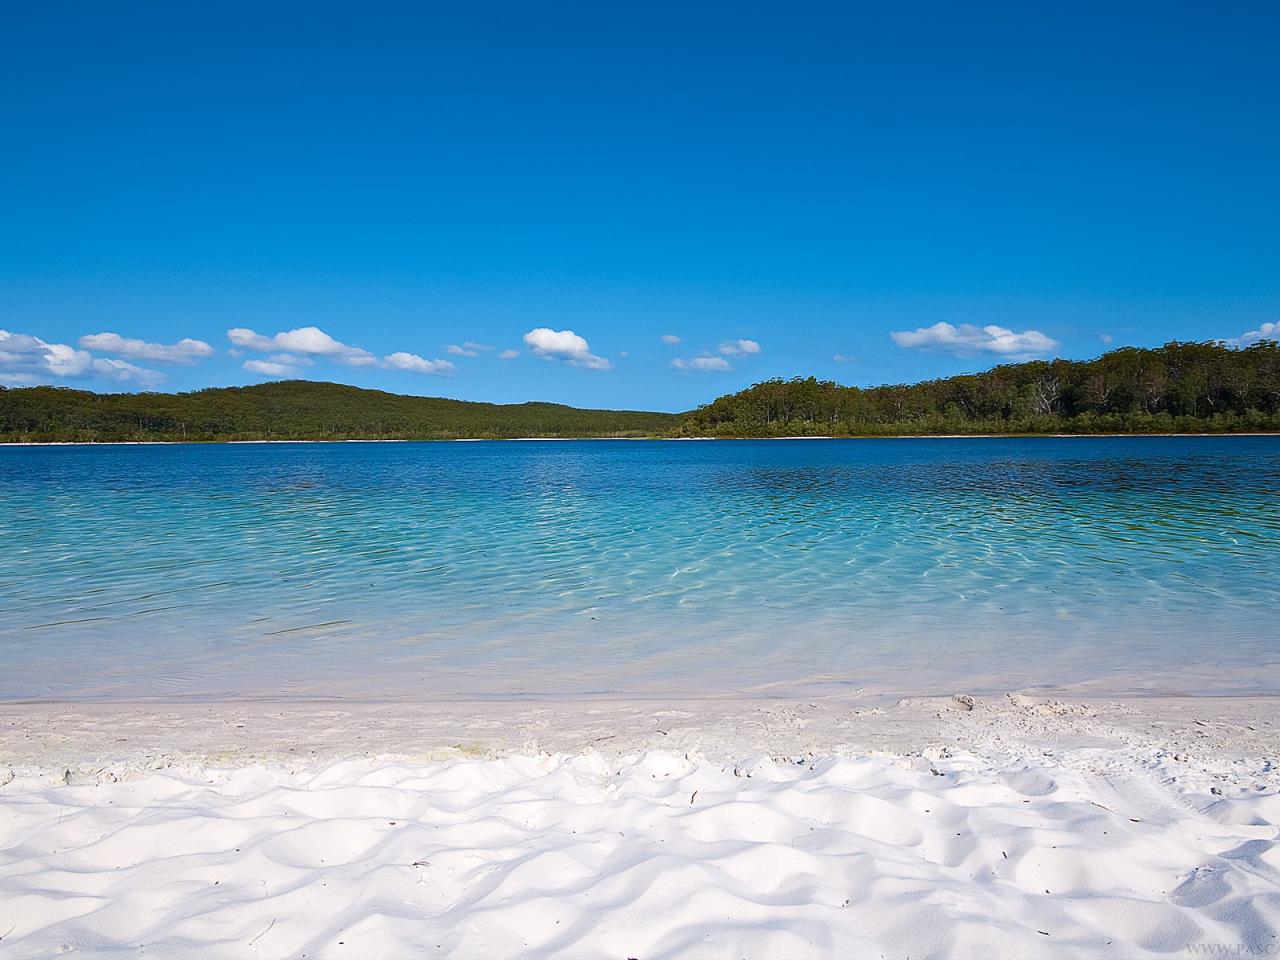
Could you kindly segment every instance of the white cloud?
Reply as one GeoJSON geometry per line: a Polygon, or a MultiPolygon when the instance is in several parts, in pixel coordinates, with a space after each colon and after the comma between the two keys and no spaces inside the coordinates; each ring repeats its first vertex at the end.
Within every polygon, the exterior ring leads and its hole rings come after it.
{"type": "Polygon", "coordinates": [[[911,331],[891,332],[890,336],[899,347],[933,349],[957,355],[968,355],[984,352],[1010,356],[1028,356],[1045,353],[1056,347],[1057,342],[1035,329],[1019,333],[996,325],[989,325],[979,328],[970,324],[953,325],[945,322],[939,322],[931,326],[911,331]]]}
{"type": "Polygon", "coordinates": [[[496,349],[494,346],[468,340],[460,344],[449,344],[446,349],[446,352],[452,355],[462,356],[472,358],[478,357],[481,353],[490,352],[496,349]]]}
{"type": "Polygon", "coordinates": [[[84,375],[93,368],[93,357],[87,352],[73,348],[65,344],[47,343],[35,339],[44,349],[43,364],[52,375],[59,377],[78,377],[84,375]]]}
{"type": "Polygon", "coordinates": [[[856,358],[854,356],[837,353],[832,356],[833,361],[840,363],[852,363],[856,362],[856,358]]]}
{"type": "Polygon", "coordinates": [[[101,376],[121,382],[137,382],[145,386],[156,386],[165,379],[164,373],[140,367],[123,360],[108,358],[95,358],[92,362],[92,366],[95,373],[101,376]]]}
{"type": "Polygon", "coordinates": [[[1236,338],[1225,339],[1221,342],[1234,347],[1246,347],[1264,340],[1280,340],[1280,323],[1270,322],[1264,322],[1255,330],[1249,331],[1236,338]]]}
{"type": "Polygon", "coordinates": [[[283,377],[295,375],[299,372],[298,368],[287,363],[271,360],[248,360],[243,365],[244,369],[249,372],[271,377],[283,377]]]}
{"type": "Polygon", "coordinates": [[[725,355],[755,355],[761,353],[761,347],[759,343],[755,341],[747,339],[741,339],[734,341],[728,341],[721,344],[719,348],[719,352],[725,355]]]}
{"type": "Polygon", "coordinates": [[[1111,344],[1114,338],[1111,334],[1104,332],[1099,334],[1099,340],[1104,344],[1111,344]]]}
{"type": "Polygon", "coordinates": [[[295,353],[319,355],[333,358],[342,363],[354,366],[365,366],[377,364],[376,358],[370,353],[362,348],[349,346],[338,341],[317,327],[310,326],[279,333],[274,338],[276,344],[284,350],[295,353]]]}
{"type": "Polygon", "coordinates": [[[278,353],[268,356],[267,360],[274,363],[297,367],[306,366],[312,366],[315,362],[306,357],[287,353],[278,353]]]}
{"type": "Polygon", "coordinates": [[[494,346],[480,343],[466,339],[461,345],[455,344],[449,344],[446,351],[451,354],[469,357],[477,357],[482,353],[492,352],[496,349],[494,346]]]}
{"type": "Polygon", "coordinates": [[[228,339],[236,346],[266,352],[272,351],[277,347],[273,339],[259,334],[248,328],[232,328],[227,331],[228,339]]]}
{"type": "Polygon", "coordinates": [[[678,358],[671,361],[671,367],[678,370],[685,371],[711,372],[720,371],[728,371],[732,369],[731,365],[723,357],[713,356],[699,356],[691,358],[678,358]]]}
{"type": "Polygon", "coordinates": [[[343,353],[347,347],[317,327],[309,326],[278,333],[274,338],[275,344],[287,350],[303,353],[309,353],[325,355],[337,355],[343,353]]]}
{"type": "Polygon", "coordinates": [[[342,343],[315,326],[308,326],[278,333],[272,337],[267,337],[247,328],[232,328],[227,331],[227,336],[234,345],[266,353],[280,350],[296,354],[323,356],[351,366],[371,366],[377,364],[377,358],[367,350],[342,343]]]}
{"type": "Polygon", "coordinates": [[[47,342],[37,337],[0,330],[0,378],[10,383],[29,385],[46,382],[50,379],[72,379],[98,376],[121,382],[135,382],[145,385],[156,385],[165,378],[162,373],[119,360],[96,358],[87,351],[64,344],[47,342]]]}
{"type": "Polygon", "coordinates": [[[520,353],[517,349],[506,349],[497,355],[499,360],[511,360],[519,357],[520,353]]]}
{"type": "Polygon", "coordinates": [[[680,337],[673,334],[665,334],[661,336],[661,340],[664,344],[671,345],[677,345],[683,342],[680,337]]]}
{"type": "MultiPolygon", "coordinates": [[[[318,328],[311,326],[281,332],[269,338],[246,328],[234,328],[227,331],[228,338],[237,346],[269,354],[265,360],[249,360],[244,365],[245,370],[268,376],[287,376],[299,373],[299,368],[312,365],[315,358],[331,359],[350,366],[374,366],[435,375],[451,375],[457,368],[449,361],[440,359],[430,360],[409,352],[397,351],[384,356],[381,361],[369,351],[342,343],[318,328]]],[[[474,356],[476,350],[488,350],[493,348],[467,341],[464,345],[449,348],[451,353],[474,356]]]]}
{"type": "Polygon", "coordinates": [[[587,340],[571,330],[555,331],[549,328],[544,327],[532,330],[524,335],[523,340],[535,354],[547,360],[561,360],[570,365],[593,370],[608,370],[612,367],[608,360],[590,353],[587,340]]]}
{"type": "Polygon", "coordinates": [[[76,377],[85,375],[92,367],[92,356],[86,351],[76,349],[65,344],[49,343],[37,337],[0,330],[0,369],[13,378],[20,374],[24,381],[39,380],[50,376],[59,377],[76,377]]]}
{"type": "Polygon", "coordinates": [[[140,339],[126,338],[116,333],[105,332],[79,337],[79,344],[82,348],[139,359],[182,364],[193,364],[199,359],[213,355],[215,349],[206,342],[187,337],[173,344],[164,344],[147,342],[140,339]]]}
{"type": "Polygon", "coordinates": [[[450,375],[456,371],[455,365],[447,360],[429,360],[414,354],[402,351],[390,354],[383,358],[384,364],[389,367],[412,372],[435,375],[450,375]]]}

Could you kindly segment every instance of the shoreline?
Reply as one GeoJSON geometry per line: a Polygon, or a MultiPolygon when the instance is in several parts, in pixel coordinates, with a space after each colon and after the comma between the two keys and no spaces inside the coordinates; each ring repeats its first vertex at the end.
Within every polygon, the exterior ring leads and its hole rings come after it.
{"type": "Polygon", "coordinates": [[[997,440],[1020,439],[1161,438],[1280,437],[1280,431],[1160,433],[951,434],[860,435],[856,436],[808,435],[757,437],[688,436],[674,437],[530,437],[407,439],[356,438],[350,439],[206,440],[62,441],[0,441],[0,450],[6,447],[177,446],[304,444],[358,444],[563,442],[602,441],[627,442],[715,442],[804,441],[808,440],[837,441],[910,440],[997,440]]]}
{"type": "Polygon", "coordinates": [[[1193,748],[1207,762],[1222,757],[1274,758],[1280,750],[1280,696],[1054,695],[1012,692],[1000,695],[650,698],[391,700],[259,700],[191,702],[126,701],[36,701],[0,703],[0,765],[35,773],[113,771],[118,775],[174,764],[218,767],[392,757],[417,763],[463,757],[501,758],[543,752],[570,755],[601,751],[611,756],[673,749],[728,761],[748,754],[850,756],[881,750],[904,755],[941,747],[983,750],[998,742],[1006,753],[1019,744],[1028,757],[1047,747],[1184,752],[1193,748]]]}

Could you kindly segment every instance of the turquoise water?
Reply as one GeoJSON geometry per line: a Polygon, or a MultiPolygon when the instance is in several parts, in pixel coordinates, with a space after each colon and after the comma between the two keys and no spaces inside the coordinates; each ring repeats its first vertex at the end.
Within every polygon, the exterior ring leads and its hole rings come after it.
{"type": "Polygon", "coordinates": [[[918,693],[1039,686],[1137,691],[1280,692],[1280,437],[707,442],[553,442],[0,448],[0,698],[587,695],[867,690],[918,693]]]}

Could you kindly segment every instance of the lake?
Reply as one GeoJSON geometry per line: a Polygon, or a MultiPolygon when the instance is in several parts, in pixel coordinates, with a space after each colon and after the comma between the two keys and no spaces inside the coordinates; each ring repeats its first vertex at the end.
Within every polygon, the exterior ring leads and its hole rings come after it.
{"type": "Polygon", "coordinates": [[[908,694],[1031,687],[1109,692],[1280,693],[1280,436],[687,442],[632,441],[0,447],[0,698],[466,697],[827,693],[857,690],[908,694]]]}

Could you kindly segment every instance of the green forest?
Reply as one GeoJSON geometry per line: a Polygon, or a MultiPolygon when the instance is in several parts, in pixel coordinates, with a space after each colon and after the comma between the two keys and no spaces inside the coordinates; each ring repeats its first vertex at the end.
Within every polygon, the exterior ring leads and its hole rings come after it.
{"type": "Polygon", "coordinates": [[[1216,343],[1170,343],[1155,349],[1121,348],[1089,361],[1036,361],[999,366],[982,373],[917,383],[860,389],[813,378],[768,381],[717,400],[681,417],[680,433],[693,436],[754,437],[801,435],[866,436],[953,434],[1170,433],[1280,431],[1280,344],[1267,340],[1238,350],[1216,343]]]}
{"type": "Polygon", "coordinates": [[[417,440],[531,437],[763,437],[801,435],[864,436],[960,434],[1151,433],[1280,431],[1280,344],[1266,340],[1240,350],[1217,343],[1171,343],[1156,349],[1121,348],[1089,361],[1036,361],[998,366],[986,372],[913,384],[858,388],[810,378],[766,381],[683,414],[579,409],[545,402],[502,405],[393,394],[330,383],[291,381],[181,393],[102,394],[59,387],[0,388],[0,441],[172,441],[396,439],[417,440]]]}
{"type": "Polygon", "coordinates": [[[658,435],[672,430],[677,418],[672,414],[581,409],[544,402],[503,405],[401,395],[330,383],[293,380],[244,387],[214,388],[187,393],[100,394],[57,387],[35,387],[0,390],[0,439],[12,441],[173,441],[397,439],[428,440],[473,438],[552,437],[630,437],[658,435]]]}

